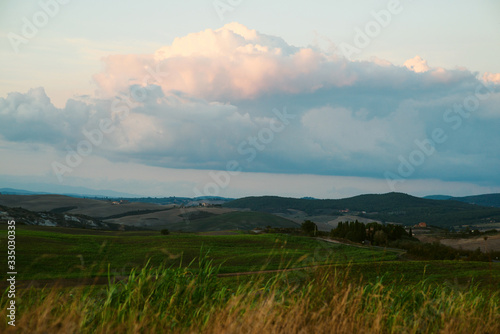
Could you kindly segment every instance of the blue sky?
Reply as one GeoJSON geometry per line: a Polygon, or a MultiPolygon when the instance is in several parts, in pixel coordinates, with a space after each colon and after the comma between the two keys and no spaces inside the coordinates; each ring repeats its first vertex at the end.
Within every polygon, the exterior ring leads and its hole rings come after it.
{"type": "Polygon", "coordinates": [[[154,196],[215,195],[233,197],[267,194],[336,198],[364,193],[405,192],[417,195],[437,194],[465,195],[500,191],[500,133],[500,62],[500,4],[496,1],[329,1],[212,1],[70,1],[44,0],[40,1],[5,1],[0,4],[0,147],[0,185],[50,191],[59,185],[80,186],[154,196]]]}

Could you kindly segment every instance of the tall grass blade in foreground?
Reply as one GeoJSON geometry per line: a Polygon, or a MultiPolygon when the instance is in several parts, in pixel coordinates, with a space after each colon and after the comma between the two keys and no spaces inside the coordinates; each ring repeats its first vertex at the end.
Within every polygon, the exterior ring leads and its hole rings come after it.
{"type": "MultiPolygon", "coordinates": [[[[0,323],[0,331],[8,333],[185,333],[419,333],[500,333],[500,297],[498,292],[488,294],[473,286],[466,289],[461,289],[430,283],[424,280],[414,286],[388,281],[383,277],[369,283],[353,280],[348,272],[334,267],[319,267],[299,275],[295,272],[276,273],[264,280],[256,279],[250,283],[223,284],[223,279],[217,277],[218,270],[206,254],[198,258],[198,268],[194,269],[193,263],[187,267],[171,267],[147,265],[139,270],[133,269],[126,280],[115,282],[111,280],[106,287],[95,286],[66,289],[58,288],[22,290],[17,298],[18,310],[15,329],[4,322],[0,323]]],[[[0,316],[6,320],[6,304],[8,300],[4,292],[0,301],[1,307],[0,316]]]]}

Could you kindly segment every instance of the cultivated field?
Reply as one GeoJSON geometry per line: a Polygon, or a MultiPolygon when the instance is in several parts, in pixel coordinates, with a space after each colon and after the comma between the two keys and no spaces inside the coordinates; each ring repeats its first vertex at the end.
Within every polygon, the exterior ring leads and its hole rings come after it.
{"type": "MultiPolygon", "coordinates": [[[[273,234],[253,235],[238,231],[200,233],[175,233],[164,235],[154,231],[122,232],[18,225],[16,231],[18,279],[16,328],[8,327],[4,319],[0,323],[0,331],[8,333],[154,333],[163,332],[186,333],[390,333],[485,333],[500,332],[500,263],[449,261],[407,261],[404,256],[404,251],[324,242],[310,237],[273,234]]],[[[0,318],[6,319],[8,298],[5,292],[0,299],[0,318]]],[[[5,244],[6,236],[3,232],[0,243],[5,244]]],[[[0,266],[7,265],[3,256],[0,266]]]]}
{"type": "MultiPolygon", "coordinates": [[[[19,225],[16,232],[16,241],[19,245],[17,252],[17,262],[19,267],[24,269],[17,275],[20,280],[59,278],[79,278],[108,275],[108,270],[114,275],[125,275],[133,268],[140,268],[148,262],[154,265],[178,266],[186,265],[199,256],[201,248],[209,251],[215,265],[221,265],[220,272],[225,273],[278,269],[291,265],[299,267],[329,263],[372,262],[394,260],[398,258],[399,252],[386,252],[321,242],[311,238],[268,234],[256,235],[241,233],[234,235],[201,235],[185,233],[173,233],[169,235],[162,235],[158,232],[125,232],[91,231],[81,229],[61,228],[52,228],[37,226],[25,226],[19,225]]],[[[5,266],[5,258],[0,258],[0,266],[5,266]]],[[[5,234],[0,241],[5,242],[5,234]]]]}
{"type": "Polygon", "coordinates": [[[449,246],[459,249],[460,248],[468,250],[475,250],[478,248],[483,252],[496,251],[500,251],[500,234],[498,235],[487,236],[486,241],[483,236],[479,237],[472,238],[458,239],[439,239],[440,243],[449,246]]]}
{"type": "Polygon", "coordinates": [[[9,207],[21,207],[28,210],[38,212],[55,210],[61,213],[77,214],[81,214],[93,217],[106,217],[141,210],[165,210],[173,207],[170,205],[163,206],[163,205],[143,203],[130,203],[117,205],[113,205],[111,201],[77,198],[60,195],[28,195],[24,196],[14,195],[0,195],[0,204],[9,207]]]}
{"type": "Polygon", "coordinates": [[[218,215],[235,211],[233,209],[210,207],[201,209],[196,207],[192,208],[173,208],[165,211],[136,215],[132,215],[116,218],[106,219],[105,222],[140,227],[155,230],[160,230],[165,228],[179,230],[185,230],[189,229],[191,222],[200,216],[218,215]]]}
{"type": "Polygon", "coordinates": [[[495,235],[473,236],[465,238],[457,238],[459,237],[451,238],[447,237],[442,233],[436,232],[430,229],[414,229],[414,236],[420,240],[421,242],[428,243],[438,242],[444,245],[452,247],[456,249],[473,250],[479,249],[483,252],[493,252],[500,251],[500,234],[495,235]]]}

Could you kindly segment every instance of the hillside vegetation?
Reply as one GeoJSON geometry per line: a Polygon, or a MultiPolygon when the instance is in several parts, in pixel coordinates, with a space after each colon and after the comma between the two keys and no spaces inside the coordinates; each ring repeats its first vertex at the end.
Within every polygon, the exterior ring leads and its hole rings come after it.
{"type": "Polygon", "coordinates": [[[431,199],[444,200],[453,200],[473,204],[490,207],[500,207],[500,194],[482,194],[484,195],[479,195],[459,197],[447,196],[442,195],[426,196],[425,198],[431,199]]]}
{"type": "Polygon", "coordinates": [[[400,193],[389,193],[378,195],[361,195],[350,198],[334,200],[300,199],[269,196],[255,197],[247,197],[229,202],[223,205],[229,208],[246,208],[256,211],[275,213],[282,213],[290,209],[304,211],[310,215],[329,214],[333,216],[342,215],[342,211],[348,209],[350,213],[356,212],[358,216],[386,222],[393,222],[410,225],[422,222],[432,225],[446,227],[461,225],[473,225],[492,222],[493,221],[500,222],[500,209],[475,205],[451,200],[436,200],[419,198],[400,193]]]}
{"type": "Polygon", "coordinates": [[[16,219],[20,223],[32,225],[59,226],[115,230],[119,229],[130,230],[146,229],[155,230],[167,229],[174,231],[195,232],[229,230],[251,230],[258,227],[264,228],[269,226],[279,228],[297,228],[301,225],[288,219],[267,213],[243,211],[237,212],[228,208],[223,208],[217,205],[183,207],[175,205],[162,205],[136,202],[132,203],[126,202],[122,203],[103,200],[77,198],[55,195],[0,195],[0,211],[16,219]]]}
{"type": "MultiPolygon", "coordinates": [[[[34,213],[23,212],[24,216],[36,216],[42,214],[46,216],[46,225],[71,226],[78,226],[78,224],[61,223],[61,219],[55,219],[55,215],[64,215],[70,217],[85,217],[102,223],[91,224],[91,228],[112,228],[138,229],[197,231],[216,231],[226,229],[252,229],[256,227],[291,227],[305,220],[314,220],[320,230],[327,231],[335,227],[340,220],[353,219],[365,222],[396,223],[407,225],[414,225],[421,222],[440,227],[462,229],[463,225],[480,226],[489,229],[500,227],[500,208],[482,206],[451,200],[436,200],[419,198],[400,193],[389,193],[378,195],[362,195],[344,199],[333,200],[303,199],[276,197],[272,196],[250,197],[234,200],[221,205],[212,205],[208,203],[187,207],[172,204],[168,205],[123,201],[119,203],[115,201],[77,198],[57,195],[0,195],[0,205],[12,208],[19,207],[34,213]],[[267,213],[260,216],[254,212],[267,213]],[[253,215],[247,211],[254,211],[253,215]],[[230,213],[238,211],[243,213],[230,213]]],[[[38,225],[43,220],[35,219],[31,222],[38,225]]]]}

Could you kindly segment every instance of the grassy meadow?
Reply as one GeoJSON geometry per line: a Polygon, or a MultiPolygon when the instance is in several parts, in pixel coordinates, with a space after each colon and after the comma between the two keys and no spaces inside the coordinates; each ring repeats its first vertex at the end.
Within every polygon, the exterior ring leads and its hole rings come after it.
{"type": "MultiPolygon", "coordinates": [[[[216,266],[220,266],[220,273],[231,273],[264,270],[273,270],[291,266],[300,267],[329,263],[376,262],[394,260],[398,259],[399,252],[386,252],[323,242],[311,238],[271,234],[254,235],[236,232],[232,235],[202,235],[187,233],[173,233],[169,235],[162,235],[158,232],[114,232],[85,230],[66,228],[51,228],[19,225],[16,231],[17,253],[17,266],[23,269],[18,272],[18,280],[97,277],[108,276],[108,269],[112,275],[127,275],[132,268],[140,268],[148,262],[152,265],[179,266],[186,266],[194,259],[200,256],[200,249],[205,249],[216,266]]],[[[7,259],[0,259],[0,265],[5,266],[2,262],[7,259]]],[[[192,269],[196,269],[195,262],[192,269]]]]}
{"type": "MultiPolygon", "coordinates": [[[[112,232],[59,228],[49,228],[19,225],[16,231],[18,281],[16,327],[7,326],[6,321],[0,322],[0,332],[25,333],[319,333],[500,333],[500,263],[449,261],[406,261],[402,251],[335,244],[307,237],[272,234],[251,235],[242,232],[225,235],[177,233],[162,235],[158,232],[112,232]],[[87,284],[84,278],[101,278],[98,284],[87,284]]],[[[5,291],[0,299],[2,319],[6,319],[7,295],[5,291]]],[[[6,235],[2,234],[0,242],[4,244],[6,235]]]]}

